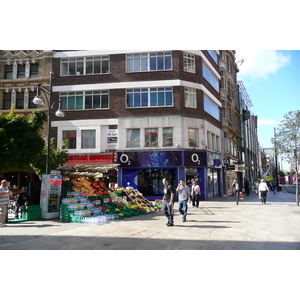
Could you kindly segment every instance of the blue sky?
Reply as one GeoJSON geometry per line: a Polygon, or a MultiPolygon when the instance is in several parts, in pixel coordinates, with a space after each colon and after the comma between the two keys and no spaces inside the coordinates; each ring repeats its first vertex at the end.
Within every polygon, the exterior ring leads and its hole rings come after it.
{"type": "Polygon", "coordinates": [[[270,138],[274,137],[274,129],[280,121],[284,119],[284,114],[290,111],[300,110],[300,98],[299,93],[300,79],[299,75],[300,69],[300,50],[236,50],[236,61],[242,58],[245,60],[239,67],[240,71],[237,76],[238,80],[242,80],[253,105],[250,110],[253,114],[258,116],[258,136],[261,146],[265,148],[273,147],[270,138]]]}

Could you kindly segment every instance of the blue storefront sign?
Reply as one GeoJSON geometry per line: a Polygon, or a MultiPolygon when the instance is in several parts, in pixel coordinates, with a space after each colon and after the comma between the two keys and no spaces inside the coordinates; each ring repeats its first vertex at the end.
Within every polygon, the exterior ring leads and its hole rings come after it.
{"type": "Polygon", "coordinates": [[[188,168],[192,168],[196,170],[195,177],[199,176],[199,183],[203,192],[201,196],[202,199],[209,197],[209,190],[207,186],[211,181],[216,179],[215,183],[217,187],[221,181],[219,179],[219,172],[217,169],[213,174],[210,168],[219,168],[221,164],[220,160],[216,158],[210,153],[206,151],[191,151],[187,150],[181,151],[176,150],[174,151],[123,151],[117,152],[118,174],[118,185],[125,187],[129,185],[140,190],[144,195],[149,197],[149,199],[162,196],[163,190],[162,180],[164,177],[168,178],[173,185],[177,185],[180,179],[186,179],[186,174],[185,170],[188,168]]]}

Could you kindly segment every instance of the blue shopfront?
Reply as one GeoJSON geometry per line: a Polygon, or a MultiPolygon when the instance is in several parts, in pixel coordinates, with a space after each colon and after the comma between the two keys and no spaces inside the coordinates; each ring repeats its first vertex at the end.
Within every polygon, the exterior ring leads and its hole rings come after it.
{"type": "Polygon", "coordinates": [[[125,187],[129,185],[139,190],[148,200],[161,199],[163,195],[163,189],[162,178],[168,178],[171,184],[177,187],[179,180],[183,178],[190,187],[193,180],[197,180],[201,189],[201,200],[222,196],[222,177],[220,159],[216,154],[206,151],[191,151],[185,150],[183,151],[133,151],[117,152],[118,174],[118,186],[125,187]]]}

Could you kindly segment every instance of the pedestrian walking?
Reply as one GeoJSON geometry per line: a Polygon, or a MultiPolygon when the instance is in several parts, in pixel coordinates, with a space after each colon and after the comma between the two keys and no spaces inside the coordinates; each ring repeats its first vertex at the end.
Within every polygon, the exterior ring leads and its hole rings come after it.
{"type": "Polygon", "coordinates": [[[194,181],[192,187],[191,191],[192,205],[193,207],[197,207],[198,209],[199,205],[200,188],[197,181],[194,181]]]}
{"type": "Polygon", "coordinates": [[[274,194],[276,194],[277,188],[277,184],[276,180],[273,180],[272,183],[271,183],[274,194]]]}
{"type": "Polygon", "coordinates": [[[237,206],[239,204],[240,196],[240,186],[237,179],[236,178],[233,180],[233,184],[232,185],[234,198],[236,202],[237,206]]]}
{"type": "Polygon", "coordinates": [[[11,193],[8,187],[7,186],[7,180],[3,179],[1,182],[0,189],[0,227],[2,227],[6,226],[5,224],[7,217],[9,200],[10,200],[11,193]]]}
{"type": "Polygon", "coordinates": [[[175,197],[176,190],[174,186],[173,187],[165,177],[162,182],[163,182],[164,187],[163,206],[163,211],[168,220],[167,224],[165,225],[169,226],[173,226],[174,224],[174,219],[173,221],[174,213],[173,208],[175,197]]]}
{"type": "Polygon", "coordinates": [[[267,193],[269,190],[269,188],[267,184],[264,179],[261,179],[261,183],[259,185],[259,197],[261,198],[262,202],[262,204],[266,204],[267,193]]]}
{"type": "Polygon", "coordinates": [[[182,221],[186,223],[186,219],[188,207],[188,200],[190,203],[190,190],[188,186],[186,186],[185,182],[182,178],[176,190],[176,191],[178,194],[178,209],[180,213],[182,216],[182,221]]]}
{"type": "Polygon", "coordinates": [[[259,183],[259,181],[256,181],[255,184],[255,191],[256,195],[258,195],[259,183]]]}
{"type": "Polygon", "coordinates": [[[250,185],[248,180],[246,178],[245,181],[245,191],[246,195],[250,195],[250,185]]]}

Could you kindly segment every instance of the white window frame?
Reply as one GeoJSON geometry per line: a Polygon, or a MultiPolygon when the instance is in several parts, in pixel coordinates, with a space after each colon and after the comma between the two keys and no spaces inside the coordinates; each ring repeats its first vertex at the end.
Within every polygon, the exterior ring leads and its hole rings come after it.
{"type": "Polygon", "coordinates": [[[219,92],[219,80],[212,71],[208,65],[204,62],[202,62],[202,74],[203,76],[216,91],[219,92]]]}
{"type": "Polygon", "coordinates": [[[200,147],[199,146],[199,132],[198,128],[188,128],[188,146],[192,148],[200,147]],[[195,139],[195,145],[191,145],[190,142],[190,130],[194,130],[195,134],[194,133],[195,139]]]}
{"type": "Polygon", "coordinates": [[[97,109],[102,110],[109,109],[110,105],[110,95],[109,90],[96,90],[92,91],[77,91],[61,92],[59,97],[62,99],[62,109],[66,111],[83,110],[97,109]],[[90,95],[95,96],[100,95],[100,106],[102,105],[101,96],[108,96],[108,107],[90,108],[86,109],[85,106],[85,97],[90,95]],[[75,102],[74,107],[75,108],[71,109],[68,107],[68,101],[69,97],[75,97],[75,102]],[[76,108],[76,97],[82,97],[82,108],[76,108]]]}
{"type": "Polygon", "coordinates": [[[195,75],[196,71],[196,66],[195,59],[195,55],[187,53],[183,53],[183,69],[185,72],[194,73],[195,75]]]}
{"type": "Polygon", "coordinates": [[[184,99],[185,107],[192,108],[197,108],[197,93],[196,89],[189,88],[185,87],[184,90],[184,99]]]}
{"type": "Polygon", "coordinates": [[[127,128],[126,131],[126,148],[140,148],[141,146],[141,130],[138,128],[127,128]],[[139,132],[138,141],[138,145],[135,145],[135,144],[131,146],[128,145],[128,136],[129,132],[127,131],[131,130],[133,130],[131,131],[135,130],[139,132]]]}
{"type": "Polygon", "coordinates": [[[60,63],[60,76],[64,77],[67,76],[89,75],[109,74],[110,72],[110,56],[104,55],[102,56],[98,55],[100,56],[82,57],[77,57],[61,58],[60,63]],[[93,63],[93,68],[92,73],[86,73],[87,71],[87,62],[89,62],[92,61],[93,63]],[[94,69],[94,65],[98,60],[100,63],[100,72],[95,74],[94,69]],[[104,60],[106,62],[107,60],[108,64],[108,68],[107,72],[102,72],[102,68],[104,60]],[[70,63],[74,63],[75,65],[75,74],[70,74],[70,63]],[[78,64],[82,64],[82,70],[83,70],[82,74],[78,72],[78,68],[79,70],[78,64]],[[63,72],[63,65],[66,65],[66,72],[63,72]]]}
{"type": "MultiPolygon", "coordinates": [[[[172,107],[174,102],[173,101],[173,88],[171,87],[154,87],[152,88],[148,88],[126,89],[126,108],[144,108],[163,107],[172,107]],[[140,106],[129,106],[128,103],[128,95],[130,95],[139,94],[140,100],[140,104],[142,103],[142,94],[147,94],[147,104],[146,106],[138,105],[140,106]],[[154,93],[156,94],[156,100],[158,98],[158,94],[163,93],[164,95],[164,103],[163,105],[155,105],[151,105],[151,94],[155,94],[154,93]],[[172,96],[172,103],[169,105],[165,105],[167,104],[166,100],[167,100],[166,94],[171,92],[172,96]]],[[[158,99],[156,103],[158,104],[158,99]]]]}
{"type": "Polygon", "coordinates": [[[163,52],[158,52],[142,53],[138,53],[126,54],[126,73],[140,72],[161,71],[167,71],[172,70],[173,66],[172,59],[172,52],[170,51],[167,51],[163,52]],[[156,67],[155,69],[151,69],[151,60],[152,58],[156,58],[156,67]],[[158,59],[163,60],[163,67],[162,69],[158,69],[158,59]],[[166,58],[170,56],[170,67],[166,67],[166,58]]]}

